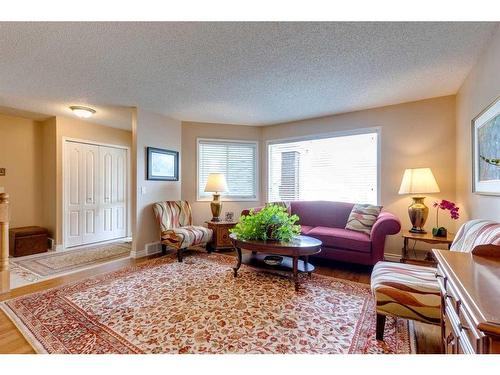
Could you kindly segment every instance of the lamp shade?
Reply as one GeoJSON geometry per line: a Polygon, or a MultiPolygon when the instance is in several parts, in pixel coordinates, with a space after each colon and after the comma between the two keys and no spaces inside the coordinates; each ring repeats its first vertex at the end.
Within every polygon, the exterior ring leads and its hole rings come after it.
{"type": "Polygon", "coordinates": [[[441,192],[438,185],[430,168],[417,168],[415,169],[406,169],[404,173],[403,177],[399,191],[399,194],[415,194],[434,193],[441,192]]]}
{"type": "Polygon", "coordinates": [[[225,175],[220,173],[212,173],[210,174],[209,174],[205,188],[204,192],[227,192],[228,188],[226,180],[225,175]]]}

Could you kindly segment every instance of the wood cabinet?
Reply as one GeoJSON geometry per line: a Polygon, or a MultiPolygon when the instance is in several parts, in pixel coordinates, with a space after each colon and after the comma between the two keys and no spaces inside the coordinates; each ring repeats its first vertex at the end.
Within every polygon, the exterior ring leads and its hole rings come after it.
{"type": "Polygon", "coordinates": [[[223,221],[217,222],[211,221],[207,221],[207,227],[213,231],[213,235],[212,240],[209,245],[211,250],[232,249],[233,247],[232,243],[229,236],[230,232],[228,231],[235,226],[237,222],[227,222],[223,221]]]}
{"type": "Polygon", "coordinates": [[[436,275],[441,291],[441,332],[443,349],[446,354],[465,354],[500,353],[500,252],[495,254],[490,252],[483,256],[480,251],[471,253],[452,252],[444,250],[432,250],[438,263],[436,275]]]}

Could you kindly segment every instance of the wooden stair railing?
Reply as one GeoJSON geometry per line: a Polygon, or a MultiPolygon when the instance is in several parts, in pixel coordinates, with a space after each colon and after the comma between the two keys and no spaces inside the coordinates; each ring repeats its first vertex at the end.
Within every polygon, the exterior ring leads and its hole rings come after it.
{"type": "Polygon", "coordinates": [[[9,259],[9,206],[9,195],[6,193],[0,193],[0,293],[8,292],[10,289],[10,282],[9,259]]]}

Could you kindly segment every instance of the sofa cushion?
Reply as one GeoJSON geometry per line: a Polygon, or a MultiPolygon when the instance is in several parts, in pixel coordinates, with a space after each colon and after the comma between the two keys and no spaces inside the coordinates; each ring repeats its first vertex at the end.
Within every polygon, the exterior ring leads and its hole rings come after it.
{"type": "Polygon", "coordinates": [[[366,204],[355,204],[353,207],[348,219],[345,229],[347,229],[362,232],[370,235],[372,228],[380,213],[382,206],[377,206],[366,204]]]}
{"type": "Polygon", "coordinates": [[[340,228],[344,229],[351,211],[354,204],[350,203],[325,201],[291,201],[291,213],[299,216],[299,224],[310,226],[318,226],[340,228]]]}
{"type": "Polygon", "coordinates": [[[371,243],[369,235],[361,232],[353,231],[341,228],[324,227],[319,226],[310,230],[307,235],[318,239],[322,241],[325,247],[331,247],[347,249],[355,251],[369,253],[371,250],[371,243]]]}
{"type": "Polygon", "coordinates": [[[303,235],[307,235],[309,231],[310,231],[315,227],[306,225],[301,225],[301,234],[303,235]]]}

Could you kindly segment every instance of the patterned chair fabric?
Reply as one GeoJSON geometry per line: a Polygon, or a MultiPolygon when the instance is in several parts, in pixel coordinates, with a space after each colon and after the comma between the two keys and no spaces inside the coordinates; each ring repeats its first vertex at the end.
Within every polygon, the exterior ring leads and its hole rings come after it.
{"type": "Polygon", "coordinates": [[[408,319],[422,321],[426,323],[436,324],[440,324],[440,291],[435,276],[436,270],[432,268],[401,263],[387,262],[378,262],[374,267],[371,279],[371,287],[376,300],[376,309],[378,314],[397,316],[408,319]]]}
{"type": "MultiPolygon", "coordinates": [[[[378,262],[374,267],[371,278],[371,284],[372,292],[376,300],[376,312],[380,315],[388,315],[435,324],[440,324],[440,290],[435,275],[437,271],[433,268],[400,263],[384,262],[378,262]]],[[[500,223],[486,220],[472,220],[462,225],[457,234],[451,247],[451,251],[469,252],[478,245],[489,244],[500,245],[500,223]]]]}
{"type": "Polygon", "coordinates": [[[492,221],[478,219],[480,220],[472,220],[463,224],[457,233],[451,248],[452,251],[465,252],[470,252],[474,248],[479,245],[489,244],[500,245],[500,224],[492,221]]]}
{"type": "Polygon", "coordinates": [[[175,249],[183,249],[191,246],[208,243],[212,238],[212,230],[201,226],[192,226],[192,220],[191,207],[188,201],[166,201],[153,204],[153,211],[160,228],[160,233],[161,243],[175,249]]]}

